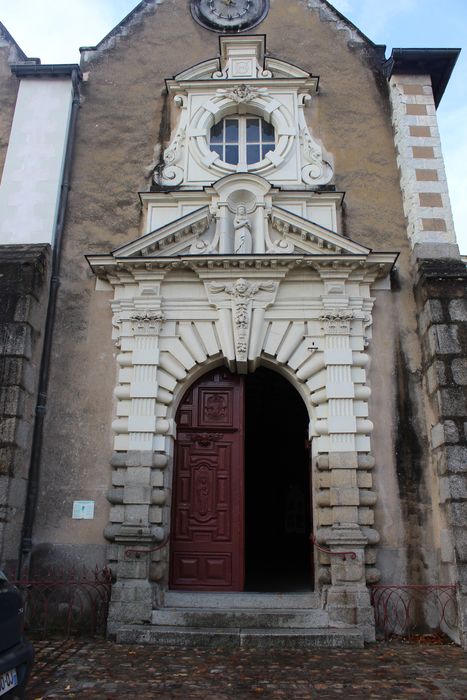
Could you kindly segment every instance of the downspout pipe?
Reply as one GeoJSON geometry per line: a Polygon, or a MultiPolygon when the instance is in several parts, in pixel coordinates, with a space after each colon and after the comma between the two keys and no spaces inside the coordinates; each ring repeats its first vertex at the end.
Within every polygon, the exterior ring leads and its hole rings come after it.
{"type": "Polygon", "coordinates": [[[50,284],[38,385],[38,389],[33,432],[22,535],[18,563],[18,578],[23,574],[29,572],[32,547],[32,536],[40,484],[40,468],[42,452],[44,424],[47,406],[48,390],[58,291],[60,284],[60,270],[64,228],[70,184],[70,179],[78,114],[80,103],[79,86],[82,76],[79,66],[76,64],[60,66],[27,66],[19,64],[12,67],[12,72],[19,77],[47,76],[64,77],[71,76],[73,94],[67,140],[65,152],[57,216],[53,239],[50,284]]]}

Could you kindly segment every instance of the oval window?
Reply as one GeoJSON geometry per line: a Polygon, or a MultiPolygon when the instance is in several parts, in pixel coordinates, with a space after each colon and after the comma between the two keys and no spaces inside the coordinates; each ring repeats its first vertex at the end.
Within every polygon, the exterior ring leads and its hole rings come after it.
{"type": "Polygon", "coordinates": [[[273,151],[276,145],[275,136],[275,130],[272,124],[257,116],[243,115],[226,117],[211,128],[210,135],[210,149],[219,155],[221,160],[228,164],[237,165],[246,170],[263,160],[268,152],[273,151]]]}

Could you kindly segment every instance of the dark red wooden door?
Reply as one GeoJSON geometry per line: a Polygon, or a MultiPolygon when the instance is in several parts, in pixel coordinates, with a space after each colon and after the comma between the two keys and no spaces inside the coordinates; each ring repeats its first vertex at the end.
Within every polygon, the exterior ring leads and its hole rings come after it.
{"type": "Polygon", "coordinates": [[[187,392],[177,412],[177,439],[173,490],[170,584],[172,589],[242,591],[244,581],[244,435],[243,378],[230,374],[227,370],[219,369],[202,378],[187,392]]]}

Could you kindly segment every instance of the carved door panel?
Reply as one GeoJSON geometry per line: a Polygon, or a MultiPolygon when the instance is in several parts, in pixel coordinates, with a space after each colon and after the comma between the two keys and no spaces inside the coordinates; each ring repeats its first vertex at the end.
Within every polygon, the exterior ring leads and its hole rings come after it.
{"type": "Polygon", "coordinates": [[[177,443],[175,461],[171,549],[171,589],[243,591],[244,573],[244,534],[243,435],[244,429],[243,384],[242,379],[220,368],[197,382],[183,399],[177,414],[177,443]]]}

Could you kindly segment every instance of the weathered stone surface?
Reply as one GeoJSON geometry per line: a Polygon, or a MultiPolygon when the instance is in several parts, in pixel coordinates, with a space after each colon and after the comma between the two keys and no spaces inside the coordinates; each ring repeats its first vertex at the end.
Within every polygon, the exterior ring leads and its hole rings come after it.
{"type": "Polygon", "coordinates": [[[456,326],[439,324],[431,326],[428,331],[429,344],[432,355],[439,353],[442,354],[449,354],[461,352],[461,346],[458,337],[458,330],[456,326]]]}
{"type": "Polygon", "coordinates": [[[441,424],[434,425],[431,432],[432,447],[435,449],[441,445],[447,443],[457,443],[459,439],[459,432],[454,421],[448,420],[441,424]]]}
{"type": "Polygon", "coordinates": [[[435,360],[430,366],[427,371],[428,390],[431,395],[438,387],[446,384],[446,371],[444,362],[441,360],[435,360]]]}
{"type": "Polygon", "coordinates": [[[467,472],[467,447],[456,445],[458,446],[450,446],[446,447],[447,459],[447,468],[449,472],[456,473],[467,472]]]}
{"type": "Polygon", "coordinates": [[[463,562],[467,562],[467,523],[465,528],[457,527],[454,528],[455,540],[455,547],[456,555],[459,561],[463,562]]]}
{"type": "Polygon", "coordinates": [[[0,559],[14,567],[19,548],[26,491],[25,478],[28,472],[30,443],[33,425],[32,420],[42,339],[42,328],[44,324],[48,287],[47,269],[49,252],[49,246],[8,245],[0,247],[0,297],[2,301],[0,308],[0,472],[3,476],[3,486],[8,492],[8,507],[4,512],[5,525],[0,536],[0,559]]]}
{"type": "Polygon", "coordinates": [[[426,302],[422,312],[420,313],[419,320],[420,332],[422,335],[426,332],[430,325],[440,323],[444,320],[443,308],[440,300],[434,299],[428,299],[426,302]]]}
{"type": "Polygon", "coordinates": [[[467,527],[467,502],[454,502],[449,505],[449,510],[451,518],[451,523],[454,527],[458,528],[467,527]]]}
{"type": "Polygon", "coordinates": [[[152,486],[137,485],[132,483],[131,485],[126,485],[124,491],[124,504],[150,504],[152,500],[152,486]]]}
{"type": "Polygon", "coordinates": [[[467,299],[464,298],[460,299],[453,299],[449,304],[449,312],[451,320],[456,321],[467,321],[467,299]]]}
{"type": "Polygon", "coordinates": [[[446,442],[451,443],[457,443],[459,440],[459,432],[455,422],[447,419],[444,423],[444,430],[445,438],[446,442]]]}
{"type": "Polygon", "coordinates": [[[456,388],[441,388],[437,394],[441,413],[445,416],[457,416],[461,417],[467,415],[467,396],[464,389],[456,388]]]}
{"type": "Polygon", "coordinates": [[[449,488],[452,499],[457,500],[467,500],[467,463],[464,475],[451,475],[449,478],[449,488]]]}
{"type": "Polygon", "coordinates": [[[467,385],[467,358],[457,358],[452,361],[451,365],[453,376],[454,381],[458,384],[463,386],[467,385]]]}

